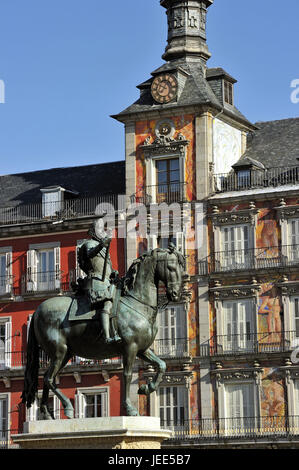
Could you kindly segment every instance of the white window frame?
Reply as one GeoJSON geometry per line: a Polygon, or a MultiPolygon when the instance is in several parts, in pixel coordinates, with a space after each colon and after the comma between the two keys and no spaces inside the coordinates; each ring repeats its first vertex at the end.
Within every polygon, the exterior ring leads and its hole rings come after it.
{"type": "Polygon", "coordinates": [[[176,158],[179,159],[180,179],[180,184],[184,183],[185,179],[185,151],[183,155],[179,155],[176,153],[164,155],[156,155],[146,159],[146,188],[149,188],[149,196],[151,196],[151,200],[154,205],[156,202],[156,188],[157,184],[156,167],[156,160],[167,160],[176,158]]]}
{"type": "Polygon", "coordinates": [[[103,394],[104,398],[104,412],[103,417],[110,417],[110,388],[108,387],[102,386],[100,387],[78,388],[75,397],[75,413],[77,418],[83,419],[87,419],[85,416],[85,406],[84,397],[87,395],[96,395],[103,394]]]}
{"type": "MultiPolygon", "coordinates": [[[[226,333],[227,334],[225,322],[225,303],[229,303],[248,302],[249,305],[251,305],[252,313],[252,334],[257,336],[258,328],[258,300],[257,295],[254,295],[246,297],[241,297],[237,299],[230,298],[217,300],[215,303],[216,313],[217,342],[221,338],[225,338],[226,333]]],[[[224,350],[225,353],[225,347],[224,350]]]]}
{"type": "MultiPolygon", "coordinates": [[[[185,233],[183,232],[177,232],[174,236],[176,246],[177,250],[181,252],[183,256],[185,256],[186,250],[186,242],[185,233]]],[[[158,238],[160,238],[155,234],[153,235],[147,235],[147,251],[150,251],[157,248],[158,246],[158,238]]],[[[161,238],[167,238],[165,237],[159,237],[161,238]]]]}
{"type": "MultiPolygon", "coordinates": [[[[184,425],[164,425],[168,429],[172,429],[175,431],[179,431],[185,429],[189,422],[190,410],[190,391],[186,384],[181,385],[177,385],[173,383],[165,384],[159,386],[158,393],[151,395],[150,406],[150,412],[151,416],[161,417],[160,412],[160,393],[161,389],[169,388],[173,390],[175,388],[179,389],[182,391],[185,410],[184,419],[184,425]]],[[[172,413],[174,410],[172,408],[172,413]]],[[[173,401],[173,394],[172,399],[173,401]]]]}
{"type": "Polygon", "coordinates": [[[179,357],[188,356],[189,351],[188,336],[188,319],[186,310],[184,304],[174,304],[169,306],[164,310],[158,311],[157,321],[158,331],[155,342],[154,347],[158,355],[170,357],[179,357]]]}
{"type": "Polygon", "coordinates": [[[61,211],[63,207],[64,197],[64,192],[63,188],[57,187],[50,189],[41,189],[42,195],[42,217],[46,218],[49,217],[54,217],[61,211]]]}
{"type": "MultiPolygon", "coordinates": [[[[227,336],[229,336],[227,329],[226,314],[227,316],[227,304],[237,305],[237,315],[240,315],[240,311],[239,307],[240,303],[245,304],[245,309],[248,308],[251,313],[251,324],[250,339],[246,338],[245,341],[241,338],[242,333],[245,337],[247,333],[246,331],[237,333],[238,337],[232,338],[237,341],[237,346],[240,348],[234,351],[236,352],[241,351],[247,352],[254,351],[254,342],[257,341],[258,310],[253,297],[246,298],[232,299],[222,300],[220,308],[218,306],[216,315],[217,325],[217,344],[220,345],[222,339],[223,352],[232,352],[229,347],[228,340],[227,336]],[[242,340],[244,343],[242,345],[242,340]]],[[[231,336],[233,336],[235,332],[231,331],[231,336]]]]}
{"type": "MultiPolygon", "coordinates": [[[[260,413],[260,397],[259,388],[256,383],[252,380],[245,381],[226,381],[220,389],[219,392],[219,417],[225,419],[220,419],[220,427],[223,432],[227,435],[234,434],[234,430],[229,429],[229,419],[239,419],[229,416],[229,411],[227,408],[227,387],[231,386],[235,386],[239,387],[243,385],[252,387],[253,397],[253,410],[254,416],[242,417],[245,418],[252,418],[252,421],[250,421],[250,429],[254,424],[254,428],[259,423],[260,413]]],[[[247,428],[245,425],[245,433],[249,426],[247,428]]],[[[241,433],[241,429],[239,432],[241,433]]]]}
{"type": "Polygon", "coordinates": [[[4,421],[1,417],[0,432],[0,442],[4,444],[8,443],[10,440],[10,428],[9,417],[11,402],[11,394],[9,393],[0,393],[0,400],[6,400],[7,411],[7,415],[6,419],[7,429],[2,429],[3,427],[3,421],[4,421]]]}
{"type": "MultiPolygon", "coordinates": [[[[251,253],[254,248],[254,231],[250,224],[237,224],[235,225],[224,225],[219,228],[218,238],[216,233],[215,240],[215,251],[221,254],[220,265],[221,263],[221,270],[226,270],[230,271],[234,269],[242,269],[242,264],[246,270],[246,259],[245,246],[239,250],[236,246],[234,250],[229,250],[227,251],[229,259],[231,259],[231,264],[227,264],[225,258],[225,231],[233,229],[235,231],[243,228],[244,232],[247,227],[248,238],[247,240],[248,244],[249,258],[251,253]],[[234,261],[232,260],[234,251],[235,253],[234,261]]],[[[243,236],[243,246],[246,239],[243,236]]],[[[239,242],[236,239],[235,244],[239,242]]],[[[251,259],[255,259],[252,256],[251,259]]],[[[248,267],[251,268],[250,264],[248,267]]]]}
{"type": "Polygon", "coordinates": [[[3,288],[2,287],[0,282],[0,295],[11,294],[12,292],[12,247],[10,246],[8,247],[0,247],[0,256],[5,256],[6,258],[6,264],[5,277],[6,279],[3,288]]]}
{"type": "Polygon", "coordinates": [[[83,270],[79,267],[78,258],[78,250],[83,244],[86,240],[87,239],[79,239],[81,240],[77,240],[76,249],[76,271],[75,269],[76,274],[76,278],[75,280],[80,277],[82,278],[86,277],[86,275],[83,270]]]}
{"type": "Polygon", "coordinates": [[[5,340],[4,353],[4,357],[0,359],[0,370],[6,369],[10,369],[11,367],[12,345],[12,317],[1,317],[0,320],[0,324],[4,324],[5,326],[5,340]]]}
{"type": "Polygon", "coordinates": [[[61,256],[60,251],[60,242],[48,242],[50,243],[37,244],[33,244],[29,245],[29,249],[27,252],[27,292],[43,292],[48,290],[40,288],[42,287],[38,280],[38,252],[47,251],[53,250],[54,260],[54,270],[55,278],[52,286],[52,281],[47,281],[50,282],[49,289],[50,291],[59,290],[61,287],[61,264],[60,260],[61,256]]]}

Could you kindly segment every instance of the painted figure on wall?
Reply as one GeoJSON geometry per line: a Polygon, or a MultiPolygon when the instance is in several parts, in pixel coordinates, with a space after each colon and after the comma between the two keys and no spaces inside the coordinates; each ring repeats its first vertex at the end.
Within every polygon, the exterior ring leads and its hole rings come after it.
{"type": "Polygon", "coordinates": [[[270,332],[276,333],[274,340],[279,340],[282,329],[281,322],[281,306],[280,297],[275,286],[271,283],[261,285],[261,304],[259,308],[259,315],[265,315],[267,323],[267,331],[270,332]]]}

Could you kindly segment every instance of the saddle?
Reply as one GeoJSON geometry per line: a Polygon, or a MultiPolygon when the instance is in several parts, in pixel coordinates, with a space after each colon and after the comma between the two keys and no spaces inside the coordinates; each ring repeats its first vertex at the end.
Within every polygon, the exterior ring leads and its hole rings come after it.
{"type": "MultiPolygon", "coordinates": [[[[78,290],[76,294],[73,298],[68,312],[68,321],[89,320],[97,320],[97,314],[101,309],[101,301],[96,307],[91,305],[90,299],[85,292],[80,291],[79,293],[78,290]]],[[[117,316],[117,309],[119,301],[121,294],[121,286],[115,286],[113,298],[113,303],[112,312],[110,316],[111,320],[117,316]]]]}

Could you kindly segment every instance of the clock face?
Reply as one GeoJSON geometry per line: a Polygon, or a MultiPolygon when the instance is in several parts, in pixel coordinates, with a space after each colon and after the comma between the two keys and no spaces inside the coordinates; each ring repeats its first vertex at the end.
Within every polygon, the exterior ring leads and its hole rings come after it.
{"type": "Polygon", "coordinates": [[[176,78],[172,75],[168,74],[162,74],[154,79],[152,83],[151,89],[152,95],[155,101],[161,104],[169,103],[171,101],[176,97],[177,93],[177,82],[176,78]]]}

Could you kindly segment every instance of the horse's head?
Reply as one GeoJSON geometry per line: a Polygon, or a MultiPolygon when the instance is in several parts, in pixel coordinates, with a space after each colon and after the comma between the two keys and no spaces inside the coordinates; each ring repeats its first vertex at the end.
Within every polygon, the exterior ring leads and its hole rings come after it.
{"type": "Polygon", "coordinates": [[[174,245],[170,244],[167,250],[158,249],[154,250],[154,255],[157,260],[157,270],[156,272],[158,279],[162,281],[165,285],[166,289],[166,293],[168,300],[173,302],[177,302],[181,299],[182,283],[182,277],[185,265],[185,260],[182,254],[178,251],[176,249],[174,245]]]}

